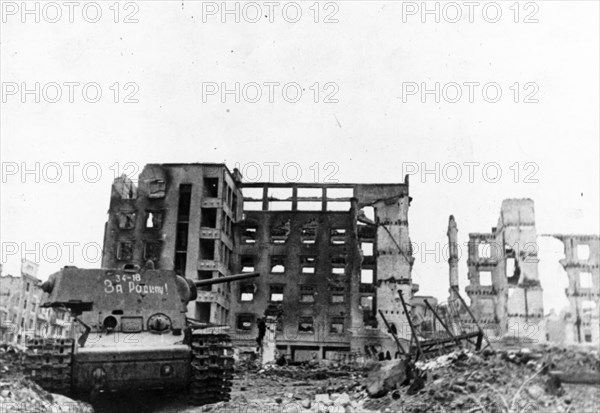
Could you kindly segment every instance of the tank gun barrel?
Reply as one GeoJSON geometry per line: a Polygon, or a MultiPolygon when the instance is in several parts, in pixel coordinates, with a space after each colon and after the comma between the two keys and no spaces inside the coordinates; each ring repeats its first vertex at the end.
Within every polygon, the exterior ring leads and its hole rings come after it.
{"type": "Polygon", "coordinates": [[[255,278],[260,276],[260,272],[252,272],[250,273],[245,273],[228,276],[217,278],[202,280],[193,280],[193,282],[197,287],[210,285],[223,283],[235,281],[248,279],[255,278]]]}

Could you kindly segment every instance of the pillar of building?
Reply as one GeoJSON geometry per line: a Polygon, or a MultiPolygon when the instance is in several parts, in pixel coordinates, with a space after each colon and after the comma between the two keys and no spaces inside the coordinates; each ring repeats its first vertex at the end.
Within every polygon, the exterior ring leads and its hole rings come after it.
{"type": "MultiPolygon", "coordinates": [[[[409,304],[418,287],[412,284],[411,273],[413,263],[412,250],[410,242],[408,224],[408,213],[410,198],[407,194],[390,199],[383,199],[374,204],[376,214],[377,228],[376,236],[377,254],[377,297],[378,309],[382,311],[390,324],[395,326],[399,336],[407,340],[412,336],[408,327],[407,316],[404,312],[398,294],[402,292],[404,300],[409,304]]],[[[395,343],[391,342],[383,347],[389,347],[388,351],[395,351],[395,343]]],[[[387,331],[382,322],[380,328],[387,331]]]]}
{"type": "Polygon", "coordinates": [[[456,295],[458,291],[459,287],[458,258],[458,253],[457,234],[458,230],[454,216],[450,214],[447,232],[448,241],[449,257],[448,261],[449,265],[449,299],[452,301],[457,298],[456,295]]]}

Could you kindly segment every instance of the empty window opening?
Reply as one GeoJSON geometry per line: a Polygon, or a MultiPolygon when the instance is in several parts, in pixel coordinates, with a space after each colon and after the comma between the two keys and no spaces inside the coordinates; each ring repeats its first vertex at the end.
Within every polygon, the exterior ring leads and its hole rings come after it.
{"type": "Polygon", "coordinates": [[[255,266],[254,261],[254,257],[252,256],[242,256],[241,259],[242,272],[254,272],[255,266]]]}
{"type": "Polygon", "coordinates": [[[479,243],[478,246],[478,257],[481,258],[490,258],[491,256],[491,247],[489,243],[479,243]]]}
{"type": "Polygon", "coordinates": [[[312,317],[300,317],[299,320],[298,328],[298,332],[305,333],[310,333],[314,332],[313,319],[312,317]]]}
{"type": "Polygon", "coordinates": [[[267,196],[269,200],[286,200],[291,201],[292,199],[292,188],[277,188],[269,187],[268,189],[267,196]]]}
{"type": "Polygon", "coordinates": [[[278,274],[284,273],[285,271],[284,258],[283,256],[275,256],[271,257],[271,273],[278,274]]]}
{"type": "Polygon", "coordinates": [[[155,180],[151,180],[149,183],[149,193],[148,197],[151,198],[163,198],[165,195],[166,186],[166,182],[164,180],[156,179],[155,180]]]}
{"type": "Polygon", "coordinates": [[[214,260],[215,258],[215,240],[209,239],[200,239],[200,259],[203,260],[214,260]]]}
{"type": "Polygon", "coordinates": [[[122,229],[132,229],[135,227],[136,213],[134,212],[122,212],[124,211],[118,213],[118,220],[119,228],[122,229]]]}
{"type": "Polygon", "coordinates": [[[270,201],[268,205],[268,209],[271,211],[291,211],[292,209],[292,202],[284,201],[270,201]]]}
{"type": "Polygon", "coordinates": [[[271,285],[270,288],[269,301],[274,302],[282,302],[284,297],[284,287],[280,285],[271,285]]]}
{"type": "Polygon", "coordinates": [[[341,245],[345,244],[346,238],[346,229],[342,228],[332,228],[330,231],[330,238],[331,244],[336,245],[341,245]]]}
{"type": "Polygon", "coordinates": [[[259,211],[263,209],[262,204],[263,206],[262,202],[252,201],[244,201],[244,209],[248,211],[259,211]]]}
{"type": "Polygon", "coordinates": [[[318,201],[299,201],[297,205],[297,209],[303,211],[321,211],[322,209],[322,202],[318,201]]]}
{"type": "MultiPolygon", "coordinates": [[[[213,278],[213,271],[208,271],[202,270],[197,272],[198,274],[198,279],[201,280],[209,280],[213,278]]],[[[209,285],[205,285],[203,286],[197,286],[198,290],[203,291],[211,291],[213,286],[209,285]]]]}
{"type": "Polygon", "coordinates": [[[590,255],[590,249],[589,245],[585,244],[579,244],[581,245],[577,245],[577,258],[580,260],[588,260],[590,255]]]}
{"type": "Polygon", "coordinates": [[[343,334],[344,332],[344,318],[340,317],[336,317],[331,319],[329,333],[332,334],[343,334]]]}
{"type": "Polygon", "coordinates": [[[364,214],[364,217],[373,222],[375,222],[375,211],[374,207],[370,206],[366,206],[361,209],[361,210],[364,214]]]}
{"type": "Polygon", "coordinates": [[[278,244],[282,244],[286,242],[290,232],[290,221],[289,219],[284,222],[276,225],[270,228],[271,243],[278,244]]]}
{"type": "Polygon", "coordinates": [[[373,284],[374,278],[374,273],[373,269],[361,269],[361,283],[364,284],[373,284]]]}
{"type": "Polygon", "coordinates": [[[351,202],[342,201],[344,202],[334,201],[328,201],[327,204],[327,210],[330,211],[349,211],[351,206],[351,202]]]}
{"type": "Polygon", "coordinates": [[[219,178],[204,178],[203,181],[203,196],[205,197],[209,197],[214,198],[218,197],[218,192],[219,178]]]}
{"type": "Polygon", "coordinates": [[[248,331],[252,330],[252,328],[255,322],[255,318],[253,314],[240,314],[237,316],[236,325],[237,329],[240,330],[248,331]]]}
{"type": "Polygon", "coordinates": [[[367,242],[362,242],[361,245],[361,249],[364,257],[365,256],[373,256],[373,243],[367,242]]]}
{"type": "Polygon", "coordinates": [[[343,267],[332,267],[332,273],[338,275],[344,275],[345,273],[345,268],[343,267]]]}
{"type": "Polygon", "coordinates": [[[479,274],[479,282],[480,286],[492,286],[492,273],[489,271],[480,271],[479,274]]]}
{"type": "Polygon", "coordinates": [[[314,274],[315,272],[315,264],[316,260],[315,257],[301,257],[302,273],[314,274]]]}
{"type": "Polygon", "coordinates": [[[588,272],[582,272],[580,273],[579,274],[579,284],[581,288],[586,288],[584,289],[593,288],[593,282],[592,273],[588,272]]]}
{"type": "Polygon", "coordinates": [[[297,191],[297,197],[300,198],[309,198],[313,199],[315,198],[319,198],[321,199],[323,195],[323,191],[322,188],[298,188],[297,191]]]}
{"type": "Polygon", "coordinates": [[[244,199],[259,201],[262,201],[263,197],[263,188],[244,188],[243,187],[242,192],[244,199]]]}
{"type": "Polygon", "coordinates": [[[242,233],[242,237],[243,243],[248,244],[254,244],[256,241],[257,237],[257,228],[255,227],[247,227],[243,229],[242,233]]]}
{"type": "Polygon", "coordinates": [[[352,188],[327,188],[327,198],[344,198],[348,199],[354,197],[354,189],[352,188]]]}
{"type": "Polygon", "coordinates": [[[255,294],[256,288],[254,284],[242,284],[240,287],[240,301],[245,302],[249,302],[254,300],[254,296],[255,294]]]}
{"type": "Polygon", "coordinates": [[[163,219],[163,212],[155,211],[147,211],[146,228],[160,229],[162,227],[163,219]]]}
{"type": "Polygon", "coordinates": [[[591,332],[587,331],[586,330],[584,337],[585,342],[592,342],[592,336],[591,332]]]}
{"type": "Polygon", "coordinates": [[[215,208],[201,208],[201,221],[200,225],[201,227],[210,228],[216,228],[217,226],[217,209],[215,208]]]}
{"type": "Polygon", "coordinates": [[[305,285],[300,287],[300,300],[298,300],[302,303],[314,303],[315,299],[315,290],[314,286],[307,286],[305,285]]]}

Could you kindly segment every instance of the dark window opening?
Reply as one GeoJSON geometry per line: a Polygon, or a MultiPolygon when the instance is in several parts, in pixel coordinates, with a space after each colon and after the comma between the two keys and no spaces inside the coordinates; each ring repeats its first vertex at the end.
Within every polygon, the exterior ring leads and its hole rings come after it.
{"type": "Polygon", "coordinates": [[[312,256],[303,256],[305,257],[301,257],[302,273],[308,274],[312,274],[315,273],[315,268],[316,258],[312,256]]]}
{"type": "Polygon", "coordinates": [[[282,302],[284,298],[284,286],[280,285],[271,285],[270,288],[269,301],[272,302],[282,302]]]}
{"type": "Polygon", "coordinates": [[[200,259],[203,260],[214,260],[215,258],[215,240],[211,239],[200,239],[200,259]]]}
{"type": "Polygon", "coordinates": [[[304,244],[314,244],[316,241],[318,223],[315,219],[303,224],[301,231],[301,242],[304,244]]]}
{"type": "Polygon", "coordinates": [[[161,251],[161,245],[160,241],[145,241],[144,256],[145,261],[150,260],[156,265],[160,261],[161,251]]]}
{"type": "Polygon", "coordinates": [[[520,277],[521,272],[518,264],[518,260],[514,259],[511,259],[514,263],[512,270],[513,270],[513,274],[507,277],[508,284],[511,285],[518,285],[520,277]]]}
{"type": "Polygon", "coordinates": [[[187,252],[188,240],[188,223],[177,223],[176,243],[176,247],[175,247],[177,252],[187,252]]]}
{"type": "Polygon", "coordinates": [[[184,252],[176,252],[175,257],[174,268],[176,272],[177,273],[181,275],[185,275],[186,266],[186,262],[187,254],[184,252]]]}
{"type": "Polygon", "coordinates": [[[117,255],[117,259],[119,260],[128,261],[133,259],[133,244],[130,242],[120,242],[118,245],[117,255]]]}
{"type": "Polygon", "coordinates": [[[252,328],[255,322],[255,318],[253,314],[240,314],[237,316],[236,325],[237,329],[240,330],[248,331],[252,330],[252,328]]]}
{"type": "Polygon", "coordinates": [[[346,229],[342,228],[332,228],[330,231],[330,240],[331,244],[336,245],[341,245],[345,244],[346,240],[346,229]]]}
{"type": "Polygon", "coordinates": [[[219,178],[204,178],[203,181],[203,196],[205,197],[209,197],[214,198],[218,197],[218,190],[219,178]]]}
{"type": "Polygon", "coordinates": [[[305,285],[300,287],[300,300],[298,300],[302,303],[314,303],[315,299],[315,290],[314,286],[307,286],[305,285]]]}
{"type": "Polygon", "coordinates": [[[257,229],[256,227],[247,227],[243,229],[242,234],[242,239],[243,243],[248,244],[252,244],[256,243],[257,229]]]}
{"type": "MultiPolygon", "coordinates": [[[[202,270],[198,271],[198,279],[201,280],[208,280],[213,278],[213,274],[212,271],[211,271],[202,270]]],[[[211,291],[213,286],[209,285],[205,285],[203,286],[198,286],[197,289],[201,291],[211,291]]]]}
{"type": "Polygon", "coordinates": [[[363,322],[368,325],[372,324],[375,318],[374,297],[372,296],[361,296],[360,304],[363,314],[363,322]]]}
{"type": "Polygon", "coordinates": [[[271,243],[282,244],[286,242],[290,232],[290,219],[278,225],[271,227],[270,231],[271,243]]]}
{"type": "Polygon", "coordinates": [[[205,303],[197,302],[196,305],[196,318],[201,322],[206,323],[210,323],[211,303],[205,303]]]}
{"type": "Polygon", "coordinates": [[[202,227],[211,228],[216,228],[217,226],[217,209],[215,208],[201,208],[201,222],[200,226],[202,227]]]}
{"type": "Polygon", "coordinates": [[[237,208],[238,202],[238,198],[235,192],[233,193],[232,208],[232,215],[234,220],[238,219],[237,218],[237,212],[238,206],[237,208]]]}
{"type": "Polygon", "coordinates": [[[132,229],[135,227],[136,213],[134,212],[119,212],[118,215],[118,224],[120,229],[132,229]]]}
{"type": "Polygon", "coordinates": [[[254,272],[255,265],[254,262],[254,257],[252,256],[242,256],[241,259],[242,272],[254,272]]]}
{"type": "Polygon", "coordinates": [[[330,302],[333,304],[344,303],[345,301],[345,288],[340,286],[331,286],[329,287],[331,294],[331,298],[330,302]]]}
{"type": "Polygon", "coordinates": [[[312,333],[314,332],[313,319],[312,317],[300,317],[298,327],[298,332],[305,333],[312,333]]]}
{"type": "Polygon", "coordinates": [[[179,222],[189,221],[189,216],[191,204],[191,200],[192,184],[181,184],[179,190],[178,218],[179,222]]]}

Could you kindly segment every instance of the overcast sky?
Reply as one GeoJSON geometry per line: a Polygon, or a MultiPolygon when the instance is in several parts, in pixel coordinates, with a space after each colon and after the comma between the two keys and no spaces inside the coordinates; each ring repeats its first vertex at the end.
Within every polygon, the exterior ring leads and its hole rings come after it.
{"type": "MultiPolygon", "coordinates": [[[[2,108],[0,117],[2,174],[1,233],[4,273],[18,274],[21,252],[37,249],[41,279],[65,265],[100,266],[93,258],[102,242],[112,179],[122,172],[133,174],[150,162],[224,162],[232,169],[238,162],[248,176],[257,174],[252,162],[261,165],[262,181],[269,180],[267,162],[275,162],[274,179],[314,182],[403,182],[403,174],[409,171],[412,203],[409,215],[411,240],[431,250],[445,243],[448,214],[456,215],[460,243],[467,243],[469,232],[488,232],[497,224],[502,199],[528,197],[534,199],[538,233],[599,233],[599,9],[597,1],[557,1],[478,3],[471,9],[461,3],[439,3],[439,24],[434,14],[421,15],[421,3],[393,1],[280,2],[273,6],[260,1],[249,6],[228,2],[232,14],[222,14],[221,3],[184,1],[120,2],[98,2],[99,7],[81,2],[74,8],[39,5],[39,24],[35,15],[22,14],[20,2],[2,2],[1,53],[2,108]],[[232,92],[221,97],[221,88],[233,90],[239,82],[239,103],[232,92]],[[439,103],[434,92],[422,95],[422,89],[434,90],[439,83],[439,103]],[[424,167],[433,171],[438,163],[440,173],[420,174],[424,167]],[[257,5],[263,18],[256,23],[257,5]],[[21,174],[26,168],[40,173],[21,174]]],[[[547,309],[563,306],[566,278],[557,262],[562,255],[562,244],[548,239],[541,253],[540,269],[547,309]]],[[[420,293],[447,298],[448,271],[444,256],[417,254],[412,278],[421,286],[420,293]]],[[[461,288],[467,284],[465,254],[460,263],[461,288]]]]}

